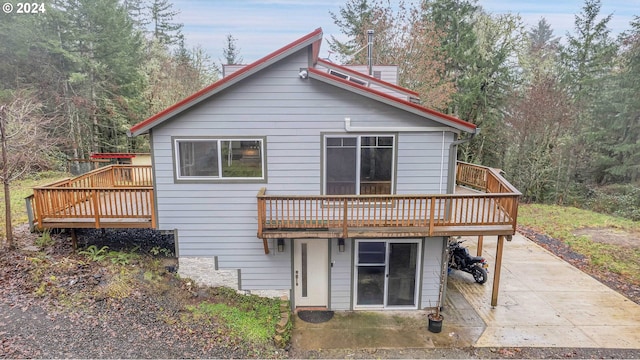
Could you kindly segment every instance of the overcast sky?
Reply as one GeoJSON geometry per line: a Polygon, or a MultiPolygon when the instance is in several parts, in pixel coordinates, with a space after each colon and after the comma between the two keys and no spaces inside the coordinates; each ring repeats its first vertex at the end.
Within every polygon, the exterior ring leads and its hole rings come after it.
{"type": "MultiPolygon", "coordinates": [[[[198,45],[204,48],[211,58],[218,64],[222,58],[222,50],[225,46],[226,34],[232,34],[237,40],[237,44],[245,63],[249,63],[311,32],[319,27],[323,29],[325,40],[332,35],[341,36],[340,31],[331,19],[330,12],[338,13],[340,8],[347,0],[338,1],[334,0],[173,0],[174,8],[181,13],[175,20],[184,24],[183,30],[189,47],[198,45]]],[[[498,14],[510,12],[517,13],[522,17],[527,29],[534,26],[542,16],[550,23],[556,36],[564,37],[567,32],[573,32],[575,14],[580,13],[585,2],[581,0],[479,0],[479,4],[489,13],[498,14]]],[[[602,0],[601,16],[614,14],[609,26],[614,34],[630,29],[630,22],[634,15],[640,15],[640,0],[602,0]]],[[[326,58],[328,46],[325,41],[321,48],[321,57],[326,58]]]]}

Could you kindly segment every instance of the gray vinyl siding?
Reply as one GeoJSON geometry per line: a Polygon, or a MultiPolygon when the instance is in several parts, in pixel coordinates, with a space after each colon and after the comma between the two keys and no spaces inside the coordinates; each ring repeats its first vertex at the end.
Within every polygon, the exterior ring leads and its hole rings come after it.
{"type": "Polygon", "coordinates": [[[418,194],[422,193],[433,194],[439,194],[446,193],[447,185],[449,144],[454,140],[454,133],[432,132],[428,133],[399,133],[397,147],[398,151],[397,162],[396,194],[418,194]]]}
{"type": "Polygon", "coordinates": [[[424,308],[435,307],[437,303],[439,290],[440,264],[442,258],[443,244],[443,237],[432,237],[425,239],[423,249],[424,247],[423,255],[424,253],[423,264],[423,273],[421,297],[421,304],[420,308],[424,308]]]}
{"type": "Polygon", "coordinates": [[[334,310],[351,310],[351,291],[353,287],[352,282],[352,274],[353,266],[352,259],[353,239],[345,239],[345,252],[338,252],[338,239],[332,239],[331,252],[331,274],[330,283],[331,281],[330,296],[331,308],[334,310]]]}
{"type": "MultiPolygon", "coordinates": [[[[219,269],[240,269],[242,289],[291,289],[291,261],[289,241],[286,253],[277,253],[270,241],[271,253],[265,256],[262,240],[257,238],[257,216],[256,195],[261,187],[267,187],[267,194],[282,194],[315,195],[321,192],[321,132],[344,133],[344,118],[350,116],[353,126],[380,126],[389,127],[442,126],[415,115],[312,79],[299,79],[299,68],[308,67],[307,52],[303,50],[275,64],[228,88],[211,98],[153,129],[153,150],[157,196],[158,228],[164,230],[178,229],[180,235],[179,252],[181,257],[199,257],[218,256],[219,269]],[[266,137],[267,177],[268,183],[229,183],[221,182],[201,183],[175,182],[172,137],[190,137],[208,136],[220,138],[227,136],[266,137]]],[[[446,189],[446,168],[441,170],[441,163],[447,165],[448,147],[442,152],[442,133],[399,133],[397,140],[397,193],[439,192],[441,188],[446,189]]],[[[342,307],[346,300],[345,293],[336,293],[335,304],[342,307]]],[[[446,141],[453,139],[453,133],[445,133],[446,141]]]]}

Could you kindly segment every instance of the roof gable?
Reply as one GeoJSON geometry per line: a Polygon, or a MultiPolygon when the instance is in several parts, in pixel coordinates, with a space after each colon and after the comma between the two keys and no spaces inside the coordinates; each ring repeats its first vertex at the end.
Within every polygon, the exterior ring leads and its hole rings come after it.
{"type": "Polygon", "coordinates": [[[129,136],[136,136],[145,133],[150,129],[156,126],[214,95],[259,71],[296,52],[312,44],[313,59],[317,59],[322,38],[322,29],[319,28],[314,31],[291,43],[246,66],[230,75],[219,80],[173,105],[147,119],[131,127],[129,131],[129,136]]]}
{"type": "Polygon", "coordinates": [[[309,77],[359,94],[395,107],[435,121],[444,125],[452,127],[465,132],[474,133],[477,131],[476,125],[471,123],[420,105],[385,93],[329,74],[323,71],[315,69],[309,69],[309,77]]]}
{"type": "MultiPolygon", "coordinates": [[[[322,40],[322,28],[318,29],[250,64],[226,77],[219,80],[175,104],[139,123],[131,127],[129,131],[129,136],[135,136],[146,133],[152,128],[172,118],[218,93],[269,66],[287,57],[300,50],[310,46],[312,57],[308,71],[309,77],[366,97],[459,130],[471,133],[477,133],[476,125],[395,96],[349,81],[314,68],[317,63],[325,67],[333,67],[343,71],[354,72],[349,69],[317,58],[322,40]]],[[[376,79],[365,74],[357,73],[357,76],[393,89],[409,96],[418,94],[413,91],[376,79]]]]}

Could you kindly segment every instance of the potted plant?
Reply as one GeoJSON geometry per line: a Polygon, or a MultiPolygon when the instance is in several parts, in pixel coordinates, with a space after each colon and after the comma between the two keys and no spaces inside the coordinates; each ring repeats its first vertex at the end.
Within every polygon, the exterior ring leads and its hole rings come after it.
{"type": "Polygon", "coordinates": [[[436,333],[440,333],[442,329],[443,316],[440,313],[439,306],[437,306],[435,312],[428,314],[428,330],[431,332],[436,333]]]}
{"type": "Polygon", "coordinates": [[[440,333],[442,330],[443,315],[440,313],[441,309],[441,305],[443,301],[445,278],[447,273],[448,265],[448,259],[449,255],[447,246],[445,246],[445,250],[443,252],[443,257],[442,261],[440,274],[439,278],[439,291],[437,300],[434,312],[428,314],[428,331],[435,333],[440,333]]]}

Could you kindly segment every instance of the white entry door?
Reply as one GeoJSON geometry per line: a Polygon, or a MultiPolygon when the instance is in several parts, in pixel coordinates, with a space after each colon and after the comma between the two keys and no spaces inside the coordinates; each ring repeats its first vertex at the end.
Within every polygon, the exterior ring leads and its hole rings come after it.
{"type": "Polygon", "coordinates": [[[328,239],[294,239],[294,281],[295,303],[295,307],[328,307],[328,239]]]}

